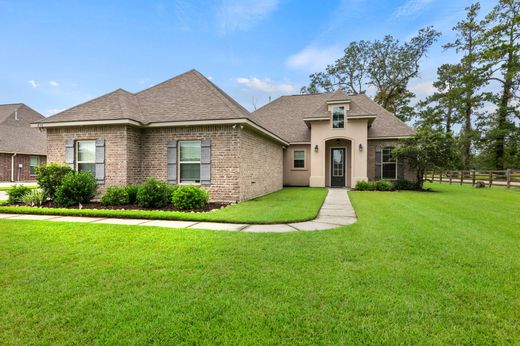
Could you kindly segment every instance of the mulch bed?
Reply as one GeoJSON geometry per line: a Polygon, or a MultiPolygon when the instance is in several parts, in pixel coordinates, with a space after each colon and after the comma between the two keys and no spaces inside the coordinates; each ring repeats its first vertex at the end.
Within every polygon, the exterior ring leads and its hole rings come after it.
{"type": "MultiPolygon", "coordinates": [[[[191,212],[207,212],[220,209],[229,205],[229,203],[209,203],[200,209],[192,210],[180,210],[176,208],[170,204],[163,208],[144,208],[140,207],[136,204],[132,204],[116,206],[105,206],[98,202],[91,202],[86,204],[82,204],[81,209],[104,210],[132,210],[155,211],[168,211],[191,212]]],[[[42,208],[66,208],[64,207],[53,204],[50,200],[42,205],[42,208]]],[[[72,206],[65,209],[80,209],[80,206],[72,206]]]]}

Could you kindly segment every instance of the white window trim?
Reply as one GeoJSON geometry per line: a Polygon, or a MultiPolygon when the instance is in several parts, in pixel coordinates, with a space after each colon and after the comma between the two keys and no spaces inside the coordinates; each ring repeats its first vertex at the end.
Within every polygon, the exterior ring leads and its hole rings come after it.
{"type": "Polygon", "coordinates": [[[332,106],[331,119],[331,128],[335,130],[341,130],[345,128],[346,117],[346,113],[345,106],[334,106],[333,108],[332,106]],[[337,108],[343,108],[343,127],[334,127],[334,109],[337,108]]]}
{"type": "Polygon", "coordinates": [[[91,163],[95,164],[96,162],[96,155],[95,151],[94,152],[94,160],[92,161],[79,161],[79,143],[86,142],[92,142],[94,143],[94,151],[95,149],[96,151],[95,146],[96,141],[94,140],[77,140],[75,143],[74,147],[75,151],[75,161],[74,165],[76,173],[77,172],[79,172],[78,168],[79,166],[79,164],[86,163],[91,163]]]}
{"type": "Polygon", "coordinates": [[[200,169],[201,161],[202,160],[196,161],[181,161],[181,143],[186,142],[199,142],[200,146],[201,154],[202,156],[202,141],[200,140],[180,140],[182,141],[178,141],[178,149],[177,147],[178,152],[177,154],[178,158],[177,171],[178,181],[178,185],[201,185],[200,169]],[[199,181],[188,181],[182,182],[181,173],[181,164],[191,164],[196,163],[200,164],[199,165],[199,181]]]}
{"type": "Polygon", "coordinates": [[[399,159],[395,158],[395,161],[389,161],[385,162],[383,161],[384,155],[384,150],[386,149],[390,149],[392,150],[396,147],[394,147],[388,146],[390,147],[385,147],[381,149],[381,180],[397,180],[398,174],[398,160],[399,159]],[[383,172],[384,174],[384,165],[386,164],[395,164],[395,177],[393,178],[385,178],[383,172]]]}
{"type": "Polygon", "coordinates": [[[31,168],[34,167],[38,167],[40,163],[40,157],[35,155],[30,155],[29,160],[29,170],[30,176],[36,176],[36,172],[32,173],[31,172],[31,168]],[[32,158],[36,158],[37,164],[36,162],[36,166],[32,166],[31,164],[31,160],[32,158]]]}
{"type": "Polygon", "coordinates": [[[307,151],[304,149],[294,149],[292,152],[292,170],[296,170],[301,171],[307,170],[307,151]],[[295,152],[299,151],[298,152],[300,151],[304,153],[304,159],[303,157],[304,165],[303,167],[296,167],[294,166],[295,156],[295,152]]]}

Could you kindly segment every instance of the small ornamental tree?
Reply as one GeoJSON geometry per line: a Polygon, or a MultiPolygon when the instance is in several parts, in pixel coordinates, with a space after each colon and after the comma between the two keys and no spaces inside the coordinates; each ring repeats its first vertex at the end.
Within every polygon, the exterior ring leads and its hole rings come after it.
{"type": "Polygon", "coordinates": [[[422,189],[423,187],[425,172],[431,170],[438,169],[443,170],[451,168],[456,157],[455,142],[450,132],[446,133],[445,132],[425,127],[418,130],[414,136],[402,140],[401,144],[393,150],[393,155],[399,158],[404,158],[412,168],[416,170],[416,179],[417,189],[422,189]]]}
{"type": "Polygon", "coordinates": [[[48,165],[36,167],[37,179],[38,184],[49,198],[54,199],[55,195],[57,189],[62,183],[63,178],[69,173],[73,171],[68,165],[53,163],[49,163],[48,165]]]}

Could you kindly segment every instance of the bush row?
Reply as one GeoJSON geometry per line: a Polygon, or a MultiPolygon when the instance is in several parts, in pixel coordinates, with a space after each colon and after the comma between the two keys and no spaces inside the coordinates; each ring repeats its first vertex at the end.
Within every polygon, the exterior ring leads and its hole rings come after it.
{"type": "Polygon", "coordinates": [[[384,191],[407,190],[417,190],[417,184],[406,180],[387,181],[381,180],[379,181],[372,181],[368,182],[364,181],[358,181],[356,184],[355,189],[361,191],[384,191]]]}

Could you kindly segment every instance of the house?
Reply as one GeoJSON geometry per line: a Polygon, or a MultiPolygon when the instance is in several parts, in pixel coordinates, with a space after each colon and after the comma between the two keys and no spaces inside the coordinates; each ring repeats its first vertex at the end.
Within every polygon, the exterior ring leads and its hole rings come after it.
{"type": "Polygon", "coordinates": [[[11,181],[11,182],[36,180],[35,167],[46,162],[46,138],[45,133],[35,128],[31,128],[31,123],[44,119],[44,116],[22,103],[0,105],[0,181],[4,182],[11,181]]]}
{"type": "Polygon", "coordinates": [[[282,97],[251,113],[245,109],[197,71],[192,70],[136,94],[120,89],[34,123],[33,126],[46,129],[49,162],[65,162],[74,169],[91,171],[102,187],[142,182],[146,177],[154,177],[176,184],[199,184],[210,191],[212,201],[230,202],[249,199],[278,190],[284,185],[313,186],[353,186],[358,180],[407,178],[409,172],[404,163],[396,162],[388,153],[401,137],[409,136],[413,131],[391,114],[363,95],[350,96],[342,92],[282,97]]]}

